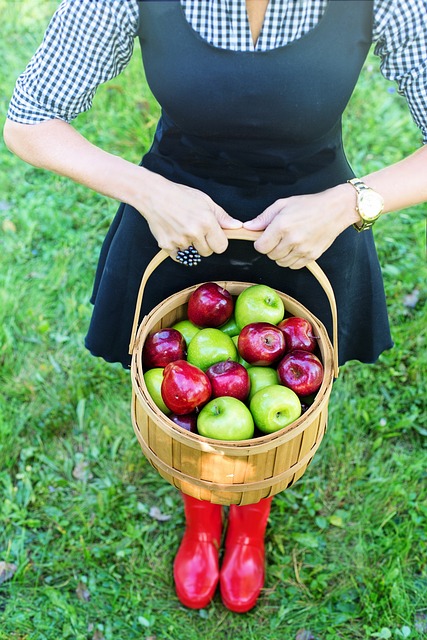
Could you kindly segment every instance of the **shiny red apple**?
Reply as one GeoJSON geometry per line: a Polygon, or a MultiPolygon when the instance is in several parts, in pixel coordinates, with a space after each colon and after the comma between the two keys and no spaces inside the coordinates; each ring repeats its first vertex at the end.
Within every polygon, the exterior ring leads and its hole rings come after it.
{"type": "Polygon", "coordinates": [[[179,415],[175,413],[170,414],[168,417],[171,420],[177,425],[184,429],[193,433],[197,433],[197,412],[191,412],[193,413],[179,415]]]}
{"type": "Polygon", "coordinates": [[[220,326],[227,322],[232,315],[234,308],[234,302],[231,294],[224,288],[213,282],[208,282],[201,285],[193,291],[189,299],[187,312],[188,318],[191,322],[199,327],[208,327],[215,328],[220,326]]]}
{"type": "Polygon", "coordinates": [[[143,346],[142,357],[143,366],[145,370],[155,367],[164,367],[169,363],[173,361],[186,358],[186,345],[184,337],[178,330],[171,328],[165,328],[148,335],[143,346]]]}
{"type": "Polygon", "coordinates": [[[310,352],[302,350],[294,350],[285,355],[278,365],[277,370],[280,382],[285,386],[293,390],[298,396],[303,397],[316,392],[322,384],[324,371],[322,363],[316,355],[310,352]]]}
{"type": "Polygon", "coordinates": [[[286,344],[283,332],[276,326],[267,322],[254,322],[243,327],[238,337],[238,347],[239,355],[247,362],[252,365],[261,366],[268,366],[280,359],[285,352],[286,344]]]}
{"type": "Polygon", "coordinates": [[[185,360],[177,360],[166,365],[163,374],[163,379],[161,387],[161,395],[167,407],[174,413],[181,415],[191,413],[202,406],[210,399],[212,390],[210,381],[206,374],[200,369],[185,360]]]}
{"type": "Polygon", "coordinates": [[[318,339],[314,332],[312,324],[307,319],[295,316],[291,316],[281,321],[277,326],[281,329],[285,336],[286,342],[286,351],[291,351],[297,349],[301,349],[312,352],[316,349],[318,339]]]}
{"type": "Polygon", "coordinates": [[[212,386],[212,398],[230,396],[238,399],[244,402],[248,397],[250,389],[250,379],[247,370],[243,365],[231,360],[227,360],[213,364],[206,370],[206,374],[209,378],[212,386]]]}

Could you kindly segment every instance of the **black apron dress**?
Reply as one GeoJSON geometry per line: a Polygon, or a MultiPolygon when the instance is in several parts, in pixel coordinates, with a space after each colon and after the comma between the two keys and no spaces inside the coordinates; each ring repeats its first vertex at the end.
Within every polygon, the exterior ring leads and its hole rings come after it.
{"type": "MultiPolygon", "coordinates": [[[[147,82],[163,110],[151,148],[141,161],[143,166],[173,181],[202,190],[234,217],[243,221],[252,219],[279,198],[322,191],[354,177],[342,148],[341,117],[353,90],[371,44],[373,1],[357,0],[331,0],[318,25],[295,42],[267,51],[247,52],[227,50],[210,45],[189,24],[179,1],[147,0],[141,2],[139,35],[147,82]]],[[[159,248],[143,216],[129,205],[121,204],[102,247],[92,298],[94,310],[85,344],[92,354],[129,367],[128,346],[140,276],[159,248]]],[[[338,306],[339,364],[352,359],[373,363],[382,351],[392,346],[381,273],[371,230],[359,233],[352,226],[343,232],[318,261],[332,283],[338,306]]],[[[249,241],[231,241],[225,253],[204,258],[197,267],[186,267],[168,259],[150,276],[142,308],[143,315],[171,294],[196,283],[213,280],[234,280],[267,284],[299,300],[322,320],[331,334],[331,316],[328,302],[319,284],[306,269],[294,270],[279,267],[266,256],[257,253],[249,241]]],[[[319,211],[319,216],[328,216],[328,211],[319,211]]]]}

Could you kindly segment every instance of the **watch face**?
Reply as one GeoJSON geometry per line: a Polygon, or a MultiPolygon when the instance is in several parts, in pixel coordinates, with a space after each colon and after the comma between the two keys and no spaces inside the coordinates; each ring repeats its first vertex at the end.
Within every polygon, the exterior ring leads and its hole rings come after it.
{"type": "Polygon", "coordinates": [[[361,217],[367,221],[377,220],[383,209],[383,199],[379,194],[372,190],[367,190],[360,194],[358,206],[361,217]]]}

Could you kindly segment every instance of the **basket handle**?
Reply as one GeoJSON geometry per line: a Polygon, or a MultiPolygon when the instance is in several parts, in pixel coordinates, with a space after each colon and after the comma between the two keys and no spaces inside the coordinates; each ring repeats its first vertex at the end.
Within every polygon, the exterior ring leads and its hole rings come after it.
{"type": "MultiPolygon", "coordinates": [[[[326,275],[319,265],[315,261],[311,261],[305,266],[320,284],[326,295],[331,309],[333,329],[333,359],[334,377],[337,378],[339,369],[338,364],[338,322],[336,302],[334,293],[331,285],[326,275]]],[[[169,257],[169,253],[162,249],[154,256],[147,266],[142,278],[137,298],[134,319],[131,334],[129,349],[129,354],[132,354],[134,349],[143,297],[147,281],[153,272],[165,259],[169,257]]],[[[234,230],[223,230],[229,240],[246,240],[254,242],[261,234],[261,232],[241,228],[234,230]]]]}

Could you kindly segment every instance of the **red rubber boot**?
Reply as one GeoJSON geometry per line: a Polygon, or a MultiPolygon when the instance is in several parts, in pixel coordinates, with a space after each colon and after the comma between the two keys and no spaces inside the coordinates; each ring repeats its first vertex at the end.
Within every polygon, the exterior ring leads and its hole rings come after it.
{"type": "Polygon", "coordinates": [[[176,592],[179,599],[187,608],[200,609],[206,607],[213,598],[219,579],[219,565],[218,556],[222,531],[222,506],[205,501],[201,501],[183,494],[186,528],[182,541],[174,562],[174,577],[176,592]]]}
{"type": "Polygon", "coordinates": [[[271,506],[272,498],[267,498],[256,504],[243,506],[231,505],[229,512],[229,521],[225,544],[225,553],[220,574],[220,585],[222,601],[229,610],[239,613],[247,612],[254,607],[264,583],[265,575],[265,560],[264,537],[271,506]]]}

